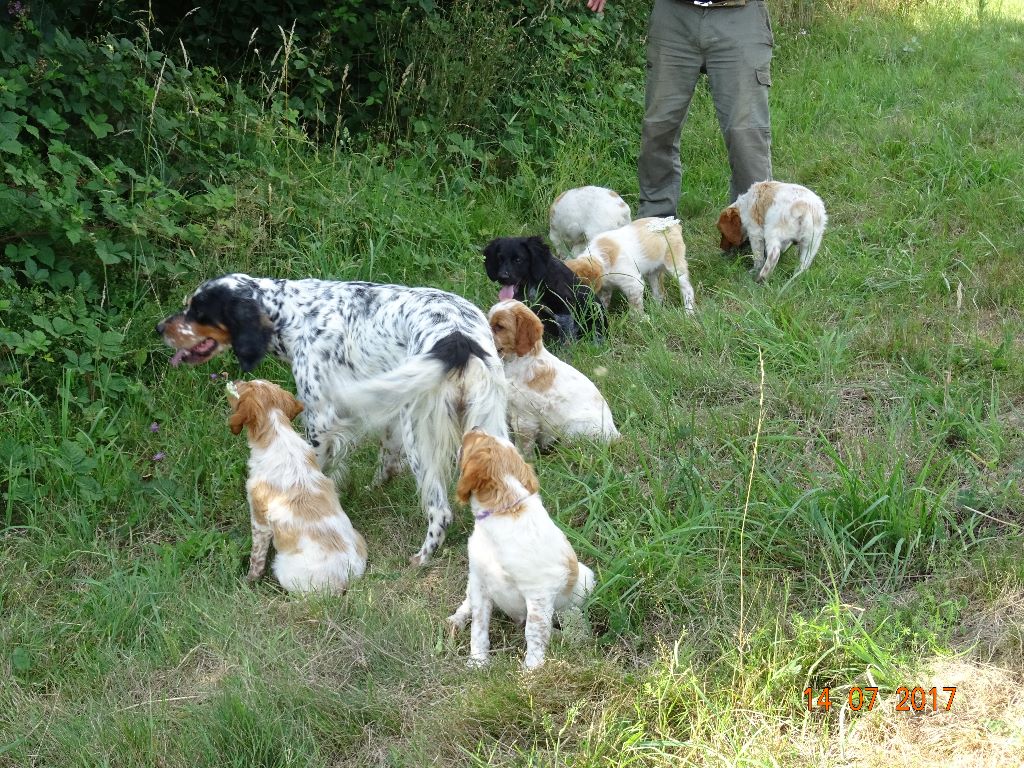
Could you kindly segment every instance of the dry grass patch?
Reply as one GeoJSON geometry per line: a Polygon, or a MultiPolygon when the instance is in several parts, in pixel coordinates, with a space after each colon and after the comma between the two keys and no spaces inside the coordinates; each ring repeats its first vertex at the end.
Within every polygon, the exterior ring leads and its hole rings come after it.
{"type": "Polygon", "coordinates": [[[839,736],[832,742],[822,764],[833,766],[941,765],[962,768],[997,768],[1024,763],[1024,692],[1020,677],[1005,669],[965,660],[936,659],[927,665],[921,685],[925,690],[955,686],[957,690],[951,709],[943,712],[945,696],[939,695],[939,712],[898,712],[894,710],[903,694],[893,694],[879,701],[873,711],[850,724],[848,711],[842,711],[839,736]]]}

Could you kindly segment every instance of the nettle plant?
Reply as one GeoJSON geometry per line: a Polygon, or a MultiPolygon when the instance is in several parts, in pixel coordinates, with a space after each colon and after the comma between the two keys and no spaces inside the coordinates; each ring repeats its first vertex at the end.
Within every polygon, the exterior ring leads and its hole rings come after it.
{"type": "Polygon", "coordinates": [[[145,351],[126,362],[125,336],[136,308],[139,284],[187,273],[200,266],[192,245],[208,250],[219,229],[216,224],[235,204],[237,180],[254,176],[259,150],[273,134],[294,130],[295,117],[285,110],[260,108],[209,69],[192,70],[128,40],[109,37],[85,41],[58,29],[46,39],[23,17],[13,26],[0,27],[0,157],[5,183],[0,189],[0,308],[0,380],[4,385],[27,388],[44,395],[55,392],[69,370],[79,385],[72,395],[83,403],[94,397],[97,384],[114,393],[130,387],[124,364],[144,362],[145,351]]]}

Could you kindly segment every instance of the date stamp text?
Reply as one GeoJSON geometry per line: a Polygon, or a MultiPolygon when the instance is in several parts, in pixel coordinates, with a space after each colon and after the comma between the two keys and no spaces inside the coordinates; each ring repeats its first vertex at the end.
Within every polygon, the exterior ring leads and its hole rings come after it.
{"type": "MultiPolygon", "coordinates": [[[[896,689],[897,699],[894,710],[898,712],[950,711],[957,691],[956,687],[929,688],[902,686],[896,689]]],[[[856,686],[849,689],[845,697],[833,697],[829,686],[817,691],[808,686],[803,693],[809,711],[829,711],[833,705],[840,707],[845,704],[852,711],[870,711],[876,706],[878,691],[878,687],[862,687],[856,686]]]]}

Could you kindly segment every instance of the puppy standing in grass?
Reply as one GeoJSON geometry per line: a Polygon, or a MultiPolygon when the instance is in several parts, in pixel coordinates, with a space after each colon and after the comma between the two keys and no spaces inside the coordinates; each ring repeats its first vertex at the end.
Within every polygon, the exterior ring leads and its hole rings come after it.
{"type": "Polygon", "coordinates": [[[469,568],[466,599],[448,621],[453,630],[460,629],[471,619],[470,664],[485,665],[489,660],[489,624],[493,604],[517,622],[525,623],[526,651],[524,669],[533,669],[543,664],[555,613],[570,606],[581,606],[594,585],[594,574],[587,566],[580,564],[564,533],[552,522],[538,494],[538,477],[510,442],[474,428],[464,436],[460,459],[460,474],[456,497],[463,503],[469,502],[475,518],[474,530],[468,542],[469,568]]]}
{"type": "Polygon", "coordinates": [[[814,192],[800,185],[773,181],[756,182],[731,205],[721,212],[717,225],[722,236],[720,244],[723,251],[740,246],[745,238],[749,239],[754,258],[753,268],[757,282],[764,282],[774,269],[782,252],[795,243],[799,249],[800,261],[794,279],[810,266],[820,246],[827,221],[826,211],[823,202],[814,192]]]}
{"type": "Polygon", "coordinates": [[[613,290],[619,290],[625,295],[631,310],[643,315],[644,281],[649,284],[652,296],[657,303],[663,303],[665,295],[662,285],[663,274],[667,273],[677,280],[686,312],[691,315],[694,311],[694,293],[689,277],[685,246],[679,221],[670,217],[651,217],[637,220],[623,227],[600,234],[590,241],[585,252],[575,259],[570,267],[579,274],[587,264],[600,273],[600,284],[595,288],[603,305],[608,308],[613,290]]]}
{"type": "Polygon", "coordinates": [[[490,308],[488,316],[497,351],[503,362],[505,374],[510,386],[508,407],[511,427],[524,454],[529,454],[538,441],[543,450],[559,437],[589,437],[608,442],[619,437],[608,405],[596,386],[583,374],[548,351],[543,344],[543,323],[524,303],[514,300],[504,300],[490,308]]]}
{"type": "Polygon", "coordinates": [[[312,447],[292,429],[291,422],[304,408],[295,397],[277,385],[263,380],[233,382],[228,388],[228,399],[233,411],[229,421],[230,430],[237,436],[245,426],[251,453],[248,464],[249,474],[246,486],[251,515],[252,547],[248,580],[255,581],[264,573],[271,538],[276,551],[272,570],[282,586],[289,592],[323,591],[344,592],[350,581],[364,574],[367,560],[365,540],[354,528],[339,503],[334,482],[321,472],[312,447]]]}

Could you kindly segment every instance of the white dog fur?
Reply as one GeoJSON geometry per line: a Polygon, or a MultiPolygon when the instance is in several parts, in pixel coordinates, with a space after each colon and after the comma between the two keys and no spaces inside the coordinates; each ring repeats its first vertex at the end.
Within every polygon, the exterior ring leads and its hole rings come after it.
{"type": "Polygon", "coordinates": [[[508,412],[512,430],[522,451],[528,455],[537,442],[543,450],[558,438],[587,437],[609,442],[619,437],[610,409],[595,385],[582,373],[547,350],[543,343],[543,323],[522,301],[506,300],[495,304],[487,314],[497,350],[503,362],[505,375],[509,385],[508,412]]]}
{"type": "Polygon", "coordinates": [[[529,671],[543,664],[556,613],[572,606],[581,606],[594,587],[594,571],[580,563],[565,534],[553,523],[539,496],[539,484],[536,474],[510,442],[474,428],[463,437],[457,498],[464,503],[469,502],[476,522],[468,543],[469,571],[465,601],[447,621],[454,632],[471,620],[470,665],[486,665],[489,661],[489,621],[494,604],[515,621],[525,623],[526,653],[523,667],[529,671]]]}
{"type": "Polygon", "coordinates": [[[806,270],[811,264],[820,247],[827,220],[825,207],[819,196],[802,185],[773,181],[756,182],[719,216],[718,227],[722,235],[721,246],[723,250],[739,246],[745,237],[749,239],[754,258],[753,271],[758,282],[764,281],[775,268],[782,252],[794,244],[798,246],[800,260],[794,278],[806,270]]]}
{"type": "Polygon", "coordinates": [[[580,254],[597,234],[623,226],[631,220],[630,206],[613,190],[597,186],[585,186],[568,190],[559,195],[549,208],[549,238],[554,248],[563,258],[580,254]]]}
{"type": "Polygon", "coordinates": [[[579,273],[585,273],[586,262],[602,274],[595,289],[607,309],[613,290],[620,290],[625,296],[631,309],[643,315],[644,282],[650,285],[652,297],[660,305],[665,297],[661,279],[666,272],[678,281],[686,313],[692,314],[695,308],[694,293],[689,277],[685,246],[679,221],[673,218],[650,217],[636,220],[622,227],[598,235],[590,241],[585,252],[573,260],[572,268],[579,273]]]}
{"type": "Polygon", "coordinates": [[[341,507],[334,482],[320,471],[313,448],[292,428],[291,422],[303,409],[302,404],[278,385],[265,380],[235,381],[229,388],[228,398],[233,410],[228,424],[235,435],[245,427],[251,452],[248,464],[249,475],[246,485],[252,528],[252,549],[247,579],[254,582],[264,573],[271,538],[276,551],[272,569],[280,584],[289,592],[326,591],[343,593],[350,581],[364,574],[367,560],[366,544],[341,507]]]}

